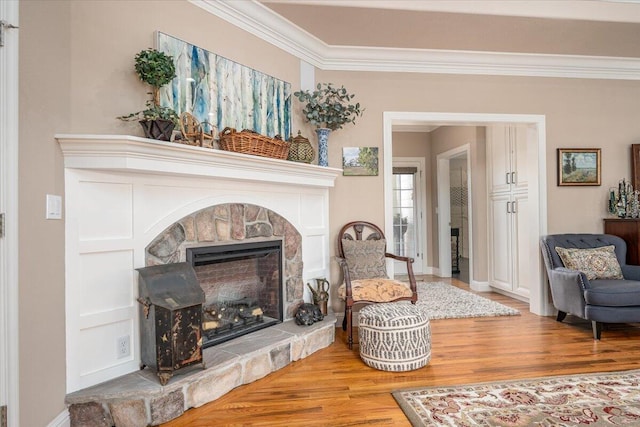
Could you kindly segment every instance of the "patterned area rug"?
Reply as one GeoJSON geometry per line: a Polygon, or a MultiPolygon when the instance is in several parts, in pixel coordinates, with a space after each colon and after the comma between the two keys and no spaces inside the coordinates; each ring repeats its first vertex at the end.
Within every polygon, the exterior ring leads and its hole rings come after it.
{"type": "Polygon", "coordinates": [[[519,311],[488,299],[466,291],[443,282],[430,282],[432,283],[417,282],[418,298],[418,305],[425,308],[430,319],[485,317],[519,315],[519,311]]]}
{"type": "Polygon", "coordinates": [[[476,426],[496,427],[537,426],[557,427],[574,426],[640,426],[640,370],[618,372],[550,377],[515,381],[486,383],[445,387],[431,387],[395,391],[392,394],[413,426],[453,426],[457,427],[476,426]]]}

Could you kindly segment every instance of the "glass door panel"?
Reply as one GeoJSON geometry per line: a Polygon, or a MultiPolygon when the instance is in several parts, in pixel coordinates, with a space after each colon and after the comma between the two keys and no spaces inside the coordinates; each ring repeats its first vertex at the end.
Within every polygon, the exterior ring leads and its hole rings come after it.
{"type": "MultiPolygon", "coordinates": [[[[415,259],[419,256],[418,249],[418,236],[416,223],[417,213],[415,173],[394,173],[393,182],[393,252],[398,255],[410,257],[415,259]]],[[[406,263],[396,262],[395,271],[398,274],[406,274],[406,263]]],[[[421,273],[421,266],[419,271],[415,271],[420,263],[414,263],[413,267],[415,273],[421,273]]]]}

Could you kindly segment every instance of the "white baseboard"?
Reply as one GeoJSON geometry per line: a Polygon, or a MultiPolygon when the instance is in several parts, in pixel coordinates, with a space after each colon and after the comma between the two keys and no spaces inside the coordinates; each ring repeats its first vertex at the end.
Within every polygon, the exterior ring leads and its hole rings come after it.
{"type": "Polygon", "coordinates": [[[479,281],[471,280],[470,286],[471,290],[478,292],[491,292],[492,290],[488,282],[484,281],[479,281]]]}
{"type": "Polygon", "coordinates": [[[56,418],[49,423],[47,427],[70,427],[70,416],[68,410],[65,409],[64,411],[59,414],[56,418]]]}
{"type": "Polygon", "coordinates": [[[423,269],[423,273],[421,274],[430,275],[435,275],[437,270],[436,268],[432,267],[425,267],[427,268],[423,269]]]}

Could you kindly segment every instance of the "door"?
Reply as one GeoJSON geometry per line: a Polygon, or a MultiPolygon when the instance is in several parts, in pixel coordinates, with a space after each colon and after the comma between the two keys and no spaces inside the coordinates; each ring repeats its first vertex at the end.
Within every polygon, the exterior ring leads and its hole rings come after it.
{"type": "Polygon", "coordinates": [[[18,251],[17,220],[18,187],[17,183],[18,145],[18,36],[17,32],[18,20],[18,1],[0,1],[0,179],[0,218],[2,222],[0,228],[0,425],[14,427],[19,425],[18,410],[18,314],[17,255],[18,251]]]}
{"type": "Polygon", "coordinates": [[[489,259],[489,279],[492,286],[511,292],[512,290],[512,238],[513,234],[511,231],[512,223],[511,202],[510,193],[500,193],[490,196],[489,207],[489,224],[490,228],[488,232],[490,256],[489,259]]]}
{"type": "MultiPolygon", "coordinates": [[[[424,255],[422,249],[423,214],[421,206],[422,192],[420,180],[422,173],[420,161],[406,160],[402,161],[394,159],[393,176],[393,245],[392,250],[394,254],[409,257],[415,259],[412,267],[415,274],[422,274],[424,255]]],[[[407,274],[406,263],[395,261],[394,270],[395,274],[407,274]]]]}

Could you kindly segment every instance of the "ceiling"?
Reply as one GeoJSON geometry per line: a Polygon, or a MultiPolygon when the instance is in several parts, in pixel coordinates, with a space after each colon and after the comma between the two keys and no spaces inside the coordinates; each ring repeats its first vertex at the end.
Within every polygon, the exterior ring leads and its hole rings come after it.
{"type": "Polygon", "coordinates": [[[640,0],[618,1],[592,0],[549,0],[545,1],[495,0],[397,0],[393,1],[337,0],[261,0],[260,3],[329,46],[350,46],[471,51],[626,57],[640,58],[640,0]]]}
{"type": "Polygon", "coordinates": [[[565,19],[572,19],[598,21],[640,23],[640,9],[638,0],[550,0],[544,1],[516,0],[351,0],[260,0],[264,4],[308,5],[316,6],[355,7],[365,9],[408,10],[419,11],[511,16],[565,19]]]}
{"type": "MultiPolygon", "coordinates": [[[[328,46],[394,49],[420,49],[449,51],[513,53],[559,55],[576,55],[627,58],[640,58],[640,0],[618,1],[596,0],[552,0],[542,1],[506,0],[390,0],[259,0],[260,3],[311,37],[328,46]]],[[[410,121],[394,124],[394,131],[428,132],[438,127],[431,124],[410,121]]]]}

